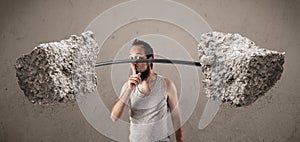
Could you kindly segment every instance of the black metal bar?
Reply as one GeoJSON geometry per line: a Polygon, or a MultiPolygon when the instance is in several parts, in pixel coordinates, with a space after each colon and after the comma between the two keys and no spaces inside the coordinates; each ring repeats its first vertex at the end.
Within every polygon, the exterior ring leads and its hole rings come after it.
{"type": "Polygon", "coordinates": [[[117,64],[130,63],[147,62],[159,63],[172,64],[177,64],[188,65],[201,67],[201,66],[200,62],[188,61],[182,60],[178,60],[162,59],[126,59],[122,60],[113,60],[109,61],[101,62],[96,63],[95,67],[106,66],[106,65],[117,64]]]}

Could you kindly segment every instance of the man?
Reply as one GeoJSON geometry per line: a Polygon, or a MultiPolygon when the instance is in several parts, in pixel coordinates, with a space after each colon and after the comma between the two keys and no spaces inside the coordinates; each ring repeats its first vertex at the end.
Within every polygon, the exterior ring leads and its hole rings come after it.
{"type": "MultiPolygon", "coordinates": [[[[177,90],[173,82],[169,79],[157,74],[153,71],[153,63],[143,62],[145,63],[131,63],[132,74],[129,78],[127,82],[122,87],[120,96],[112,108],[111,118],[114,121],[118,120],[122,115],[125,108],[128,103],[130,114],[130,133],[129,140],[133,142],[148,142],[157,141],[162,142],[169,141],[169,137],[167,125],[167,115],[169,110],[171,111],[171,115],[173,126],[175,130],[176,140],[178,142],[182,142],[183,140],[181,125],[181,116],[178,104],[177,90]]],[[[154,57],[153,50],[149,44],[143,41],[135,39],[130,50],[130,59],[153,59],[154,57]]]]}

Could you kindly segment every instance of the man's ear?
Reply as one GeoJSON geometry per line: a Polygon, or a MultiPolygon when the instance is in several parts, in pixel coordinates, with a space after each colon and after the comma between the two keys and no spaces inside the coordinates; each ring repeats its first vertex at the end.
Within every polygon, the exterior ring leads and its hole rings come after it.
{"type": "MultiPolygon", "coordinates": [[[[154,59],[153,56],[151,56],[147,59],[154,59]]],[[[153,62],[148,62],[151,64],[153,62]]]]}
{"type": "MultiPolygon", "coordinates": [[[[152,70],[153,68],[153,63],[151,62],[149,62],[149,65],[152,70]]],[[[150,56],[149,59],[154,59],[154,55],[152,56],[150,56]]]]}

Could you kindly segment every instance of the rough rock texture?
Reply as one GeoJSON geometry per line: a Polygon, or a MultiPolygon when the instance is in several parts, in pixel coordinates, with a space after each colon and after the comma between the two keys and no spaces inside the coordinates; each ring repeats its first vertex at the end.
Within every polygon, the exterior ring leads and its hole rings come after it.
{"type": "Polygon", "coordinates": [[[237,106],[249,105],[255,101],[259,97],[265,94],[280,78],[283,71],[284,57],[284,53],[260,48],[251,40],[238,34],[227,34],[219,32],[210,32],[202,35],[198,48],[200,60],[203,66],[202,70],[204,75],[204,86],[207,96],[211,98],[220,100],[224,102],[229,102],[237,106]]]}
{"type": "Polygon", "coordinates": [[[97,88],[96,87],[95,60],[99,51],[98,45],[94,39],[93,33],[88,31],[88,32],[83,33],[79,36],[73,35],[68,39],[57,42],[43,43],[34,48],[32,52],[17,59],[15,66],[17,76],[19,80],[18,82],[20,87],[32,103],[45,104],[53,104],[57,102],[73,102],[78,91],[85,92],[89,91],[90,92],[97,88]]]}

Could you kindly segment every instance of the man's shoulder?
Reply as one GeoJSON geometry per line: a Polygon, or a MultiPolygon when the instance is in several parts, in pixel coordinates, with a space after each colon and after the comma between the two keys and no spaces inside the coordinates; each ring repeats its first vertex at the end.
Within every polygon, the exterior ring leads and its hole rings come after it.
{"type": "Polygon", "coordinates": [[[177,93],[176,89],[177,91],[175,84],[170,78],[166,77],[162,77],[162,78],[164,81],[166,94],[168,98],[171,97],[172,97],[177,95],[176,91],[177,93]]]}
{"type": "Polygon", "coordinates": [[[160,75],[159,75],[164,81],[166,86],[169,87],[173,85],[174,83],[172,80],[167,77],[160,75]]]}

